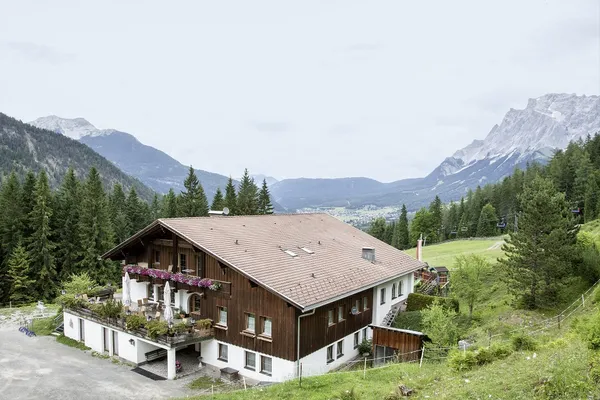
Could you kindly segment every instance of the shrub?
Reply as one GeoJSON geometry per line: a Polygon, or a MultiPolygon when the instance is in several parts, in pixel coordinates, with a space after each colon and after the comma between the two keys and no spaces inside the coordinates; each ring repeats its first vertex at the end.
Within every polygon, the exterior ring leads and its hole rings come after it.
{"type": "Polygon", "coordinates": [[[494,359],[503,359],[509,356],[512,352],[512,348],[509,345],[505,344],[495,343],[489,348],[492,353],[494,357],[494,359]]]}
{"type": "Polygon", "coordinates": [[[207,329],[211,328],[213,323],[212,319],[207,318],[205,319],[201,319],[196,321],[196,325],[198,329],[207,329]]]}
{"type": "Polygon", "coordinates": [[[448,365],[454,370],[459,372],[462,371],[466,371],[471,369],[477,364],[477,360],[475,352],[471,351],[463,351],[455,350],[450,353],[448,357],[448,365]]]}
{"type": "Polygon", "coordinates": [[[410,311],[408,312],[400,312],[396,318],[394,322],[394,327],[402,329],[407,329],[417,331],[422,331],[422,315],[421,311],[410,311]]]}
{"type": "Polygon", "coordinates": [[[141,316],[136,314],[132,314],[132,315],[127,316],[125,320],[126,324],[126,329],[131,330],[137,330],[142,327],[146,323],[146,319],[145,318],[141,316]]]}
{"type": "Polygon", "coordinates": [[[459,337],[458,327],[455,320],[456,312],[445,308],[437,302],[434,302],[430,307],[422,312],[423,318],[422,324],[424,332],[428,335],[434,345],[444,347],[451,346],[455,346],[459,337]]]}
{"type": "Polygon", "coordinates": [[[148,331],[148,337],[152,339],[156,339],[159,336],[167,334],[169,329],[166,321],[161,321],[153,320],[146,323],[146,327],[148,331]]]}
{"type": "Polygon", "coordinates": [[[407,306],[406,311],[417,311],[424,310],[428,308],[437,301],[445,308],[451,310],[455,311],[457,314],[459,311],[459,303],[456,299],[433,296],[426,295],[418,293],[409,293],[407,300],[407,306]]]}
{"type": "Polygon", "coordinates": [[[176,324],[173,327],[174,332],[175,332],[179,334],[186,332],[188,329],[188,327],[186,323],[184,322],[180,322],[176,324]]]}
{"type": "Polygon", "coordinates": [[[115,318],[119,317],[122,312],[123,308],[121,301],[109,300],[107,302],[101,303],[96,306],[94,311],[98,313],[101,317],[106,318],[115,318]]]}
{"type": "Polygon", "coordinates": [[[600,310],[595,315],[590,318],[582,327],[584,331],[584,336],[589,348],[595,350],[600,349],[600,310]]]}
{"type": "Polygon", "coordinates": [[[532,351],[538,348],[537,342],[530,336],[524,333],[519,333],[512,336],[511,341],[514,351],[532,351]]]}
{"type": "Polygon", "coordinates": [[[372,340],[368,339],[363,339],[363,341],[359,344],[358,349],[360,355],[367,354],[371,354],[372,352],[372,340]]]}

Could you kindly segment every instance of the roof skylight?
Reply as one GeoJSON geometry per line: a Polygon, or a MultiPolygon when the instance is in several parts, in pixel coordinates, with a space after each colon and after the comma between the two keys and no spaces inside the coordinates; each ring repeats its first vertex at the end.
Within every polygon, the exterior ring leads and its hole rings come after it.
{"type": "Polygon", "coordinates": [[[290,250],[284,250],[285,253],[293,257],[295,257],[298,255],[290,250]]]}
{"type": "Polygon", "coordinates": [[[311,250],[306,247],[301,247],[301,249],[305,252],[309,254],[314,254],[314,251],[311,250]]]}

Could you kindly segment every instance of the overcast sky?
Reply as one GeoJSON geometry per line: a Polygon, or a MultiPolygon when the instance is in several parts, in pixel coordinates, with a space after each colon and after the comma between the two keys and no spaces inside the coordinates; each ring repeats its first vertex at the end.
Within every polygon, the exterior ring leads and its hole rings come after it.
{"type": "Polygon", "coordinates": [[[237,177],[245,167],[277,178],[366,176],[385,181],[426,175],[446,157],[475,139],[482,139],[510,108],[525,108],[527,99],[551,92],[600,94],[600,0],[348,1],[106,1],[0,1],[0,111],[25,121],[52,114],[67,118],[84,117],[99,128],[113,128],[134,134],[141,142],[163,150],[186,165],[237,177]]]}

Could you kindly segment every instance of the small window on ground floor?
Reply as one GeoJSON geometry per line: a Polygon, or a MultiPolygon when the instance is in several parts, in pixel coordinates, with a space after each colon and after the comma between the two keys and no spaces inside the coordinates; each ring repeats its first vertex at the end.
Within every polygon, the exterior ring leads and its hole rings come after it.
{"type": "Polygon", "coordinates": [[[337,358],[339,358],[343,356],[343,340],[337,342],[337,358]]]}
{"type": "Polygon", "coordinates": [[[360,332],[356,332],[355,334],[354,332],[354,349],[355,349],[359,346],[360,340],[360,332]]]}
{"type": "Polygon", "coordinates": [[[364,340],[368,340],[367,333],[367,328],[364,328],[362,332],[363,332],[362,335],[363,335],[362,338],[363,342],[364,340]]]}
{"type": "Polygon", "coordinates": [[[220,343],[219,344],[219,355],[218,359],[222,361],[227,362],[228,360],[228,346],[224,344],[220,343]]]}
{"type": "Polygon", "coordinates": [[[255,370],[256,366],[256,353],[246,351],[245,354],[245,368],[252,370],[255,370]]]}
{"type": "Polygon", "coordinates": [[[261,373],[265,374],[270,376],[272,373],[272,359],[271,357],[261,356],[261,373]]]}
{"type": "Polygon", "coordinates": [[[333,345],[327,347],[327,363],[329,363],[333,361],[334,360],[333,353],[333,345]]]}

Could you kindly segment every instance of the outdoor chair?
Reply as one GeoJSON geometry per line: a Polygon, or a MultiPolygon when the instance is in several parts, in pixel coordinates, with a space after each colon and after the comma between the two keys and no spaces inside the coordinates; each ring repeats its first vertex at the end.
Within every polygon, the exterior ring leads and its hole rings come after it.
{"type": "Polygon", "coordinates": [[[155,317],[158,321],[159,320],[161,315],[160,311],[157,311],[155,315],[155,317]]]}
{"type": "Polygon", "coordinates": [[[141,308],[143,304],[142,300],[140,299],[137,300],[138,306],[140,308],[141,308]]]}
{"type": "Polygon", "coordinates": [[[142,301],[144,305],[147,305],[149,303],[149,299],[147,298],[143,298],[142,301]]]}
{"type": "Polygon", "coordinates": [[[168,272],[172,272],[173,268],[173,265],[169,265],[168,268],[168,272]]]}

